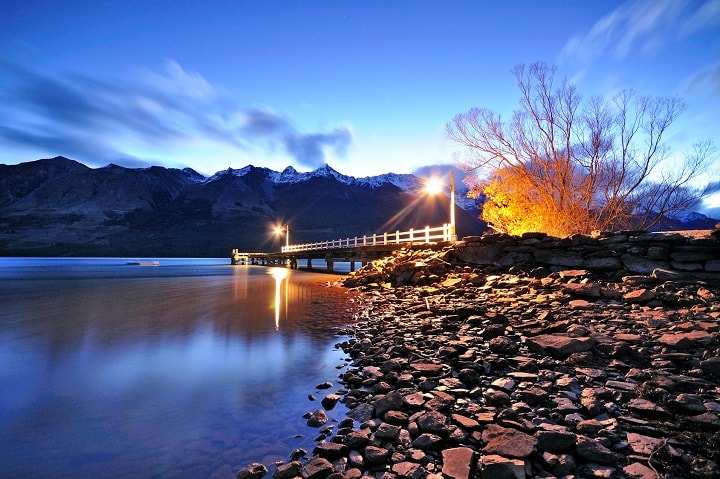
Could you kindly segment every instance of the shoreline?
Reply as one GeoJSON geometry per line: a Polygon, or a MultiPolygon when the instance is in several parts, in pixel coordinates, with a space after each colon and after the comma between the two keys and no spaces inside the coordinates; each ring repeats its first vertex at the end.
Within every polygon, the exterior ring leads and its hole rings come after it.
{"type": "MultiPolygon", "coordinates": [[[[352,361],[339,380],[344,388],[334,393],[349,408],[348,419],[335,424],[337,430],[317,445],[308,457],[292,457],[271,472],[275,479],[403,478],[540,477],[686,477],[709,479],[720,478],[720,281],[677,276],[602,273],[581,269],[491,271],[487,268],[448,262],[446,251],[406,250],[346,278],[345,283],[354,289],[361,312],[351,338],[339,345],[352,361]],[[391,286],[392,278],[418,273],[432,279],[425,284],[391,286]],[[390,272],[377,282],[379,270],[390,272]]],[[[237,474],[241,479],[262,477],[268,470],[255,463],[237,474]]]]}

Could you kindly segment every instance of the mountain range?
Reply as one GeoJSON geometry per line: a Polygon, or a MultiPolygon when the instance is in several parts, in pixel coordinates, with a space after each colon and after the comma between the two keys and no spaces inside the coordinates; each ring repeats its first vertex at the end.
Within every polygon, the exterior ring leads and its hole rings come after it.
{"type": "MultiPolygon", "coordinates": [[[[326,165],[313,171],[302,173],[290,167],[280,172],[249,165],[241,169],[228,169],[207,177],[191,169],[178,169],[155,166],[141,169],[110,165],[94,169],[64,156],[12,165],[0,165],[0,256],[24,255],[28,256],[219,257],[228,256],[234,247],[244,251],[277,251],[285,240],[272,234],[273,226],[288,224],[291,244],[304,243],[441,225],[449,220],[448,196],[430,197],[421,193],[422,179],[410,174],[391,174],[361,178],[343,175],[326,165]]],[[[459,191],[456,223],[459,236],[481,234],[486,226],[478,219],[479,207],[459,191]]]]}
{"type": "MultiPolygon", "coordinates": [[[[437,226],[449,221],[449,198],[442,195],[431,197],[422,193],[423,180],[412,174],[389,174],[360,178],[343,175],[327,165],[310,172],[299,172],[289,166],[281,172],[250,165],[240,169],[228,169],[207,177],[189,168],[178,169],[155,166],[147,168],[127,168],[112,164],[99,168],[91,168],[64,156],[12,165],[0,165],[0,256],[34,256],[225,257],[235,248],[245,251],[278,251],[285,239],[272,234],[275,225],[289,225],[290,243],[297,244],[437,226]]],[[[468,196],[464,185],[457,185],[456,228],[459,237],[482,234],[488,227],[478,219],[480,205],[468,196]]],[[[666,219],[660,227],[664,229],[712,229],[718,221],[698,213],[691,213],[681,219],[666,219]]]]}

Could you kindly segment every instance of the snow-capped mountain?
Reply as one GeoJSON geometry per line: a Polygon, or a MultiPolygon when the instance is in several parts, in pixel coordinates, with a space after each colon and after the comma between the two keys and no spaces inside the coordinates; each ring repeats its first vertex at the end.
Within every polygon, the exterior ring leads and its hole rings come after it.
{"type": "MultiPolygon", "coordinates": [[[[251,165],[238,169],[227,169],[207,177],[192,170],[157,167],[129,168],[113,165],[100,168],[91,168],[66,158],[59,157],[14,165],[0,165],[0,255],[175,256],[225,256],[234,248],[256,251],[275,250],[280,243],[270,234],[273,224],[290,223],[294,242],[309,242],[438,225],[448,221],[447,201],[441,197],[418,197],[423,181],[414,175],[393,174],[356,178],[342,174],[327,165],[310,172],[299,172],[290,166],[279,172],[251,165]]],[[[456,217],[459,236],[481,234],[485,227],[477,219],[478,211],[465,212],[458,208],[456,217]]]]}

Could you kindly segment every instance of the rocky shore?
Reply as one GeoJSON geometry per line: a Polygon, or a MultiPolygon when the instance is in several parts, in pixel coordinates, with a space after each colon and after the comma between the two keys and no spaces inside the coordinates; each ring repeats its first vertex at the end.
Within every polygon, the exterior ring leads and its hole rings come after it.
{"type": "MultiPolygon", "coordinates": [[[[350,409],[348,419],[329,425],[322,409],[308,416],[308,424],[322,431],[313,451],[294,451],[287,462],[275,466],[274,479],[374,478],[378,479],[574,477],[720,479],[720,276],[710,273],[703,276],[657,268],[646,274],[635,274],[622,268],[598,270],[526,264],[471,265],[459,259],[458,250],[467,245],[453,245],[435,251],[407,249],[368,265],[346,279],[344,284],[360,292],[361,312],[348,340],[338,345],[349,355],[350,365],[337,380],[342,386],[323,397],[322,404],[327,410],[340,400],[350,409]]],[[[265,466],[255,463],[237,473],[239,479],[259,478],[269,472],[265,466]]],[[[705,270],[713,271],[714,257],[706,257],[705,270]]],[[[717,253],[710,242],[703,245],[710,255],[717,253]]]]}

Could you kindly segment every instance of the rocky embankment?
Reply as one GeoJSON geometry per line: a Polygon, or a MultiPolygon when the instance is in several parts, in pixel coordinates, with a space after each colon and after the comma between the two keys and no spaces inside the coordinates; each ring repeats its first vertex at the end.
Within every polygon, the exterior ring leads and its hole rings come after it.
{"type": "MultiPolygon", "coordinates": [[[[362,310],[351,339],[340,345],[353,361],[340,378],[343,388],[328,395],[322,404],[329,408],[339,397],[350,409],[349,418],[326,429],[325,439],[306,457],[297,452],[271,474],[277,479],[373,478],[516,478],[535,477],[720,478],[720,278],[711,275],[699,278],[660,269],[649,274],[542,266],[501,268],[497,265],[473,266],[457,262],[458,245],[438,251],[406,250],[366,266],[345,282],[361,292],[362,310]]],[[[261,477],[267,470],[258,463],[239,472],[238,478],[261,477]]],[[[323,413],[319,410],[308,421],[320,427],[323,413]]]]}

